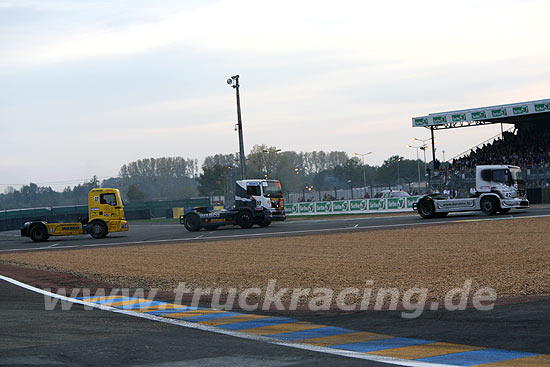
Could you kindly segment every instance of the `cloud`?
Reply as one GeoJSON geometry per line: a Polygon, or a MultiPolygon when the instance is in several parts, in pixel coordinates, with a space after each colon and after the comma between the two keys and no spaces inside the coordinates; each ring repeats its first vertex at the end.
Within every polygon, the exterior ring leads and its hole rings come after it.
{"type": "Polygon", "coordinates": [[[491,1],[463,1],[459,5],[435,1],[403,2],[344,1],[335,6],[334,2],[322,1],[283,1],[268,3],[250,0],[233,1],[226,0],[182,10],[170,3],[174,13],[151,10],[156,8],[152,2],[140,1],[137,7],[130,2],[123,2],[115,7],[106,2],[88,2],[41,2],[27,1],[23,3],[36,8],[69,12],[77,21],[82,18],[86,22],[66,21],[60,25],[45,22],[42,29],[20,35],[4,28],[5,53],[1,65],[37,64],[138,53],[168,45],[182,45],[191,49],[223,53],[272,54],[306,52],[327,50],[365,59],[387,57],[421,61],[427,65],[448,60],[475,60],[515,56],[532,52],[548,55],[541,38],[547,28],[544,16],[550,9],[550,4],[536,1],[525,3],[520,7],[514,2],[495,3],[491,1]],[[91,7],[91,14],[108,9],[108,22],[98,15],[90,18],[85,16],[91,7]],[[131,16],[116,16],[114,9],[121,15],[130,12],[131,16]],[[505,37],[501,37],[502,31],[510,28],[505,37]]]}

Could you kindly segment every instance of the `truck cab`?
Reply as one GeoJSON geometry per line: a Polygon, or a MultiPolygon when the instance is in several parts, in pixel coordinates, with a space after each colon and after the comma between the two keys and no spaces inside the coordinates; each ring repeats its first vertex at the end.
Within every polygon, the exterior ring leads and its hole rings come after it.
{"type": "Polygon", "coordinates": [[[25,237],[29,237],[35,242],[42,242],[47,240],[51,236],[61,236],[90,234],[94,238],[102,238],[111,232],[128,231],[128,223],[124,216],[124,208],[120,193],[118,189],[108,188],[98,188],[90,190],[88,194],[88,217],[78,222],[55,223],[42,220],[37,220],[26,222],[21,229],[21,236],[25,237]]]}
{"type": "Polygon", "coordinates": [[[248,207],[256,212],[268,211],[272,221],[284,221],[286,217],[284,210],[284,201],[280,182],[276,180],[247,179],[249,180],[240,180],[236,181],[235,201],[235,207],[238,208],[248,207]]]}
{"type": "Polygon", "coordinates": [[[110,232],[128,231],[128,223],[124,216],[124,205],[119,190],[110,188],[97,188],[91,190],[88,195],[88,232],[93,236],[98,234],[100,239],[110,232]],[[103,223],[98,225],[94,225],[94,223],[103,223]]]}
{"type": "Polygon", "coordinates": [[[529,207],[529,202],[526,196],[525,182],[520,168],[516,166],[506,165],[481,165],[476,167],[476,181],[475,190],[469,198],[465,198],[449,199],[448,197],[440,195],[426,195],[420,198],[418,202],[412,206],[424,218],[442,217],[451,212],[480,211],[487,215],[492,215],[496,213],[506,214],[512,209],[523,209],[529,207]]]}
{"type": "Polygon", "coordinates": [[[526,195],[525,182],[520,168],[516,166],[496,165],[491,165],[489,166],[480,166],[476,167],[476,194],[480,195],[484,193],[494,193],[503,199],[513,199],[524,198],[526,195]]]}

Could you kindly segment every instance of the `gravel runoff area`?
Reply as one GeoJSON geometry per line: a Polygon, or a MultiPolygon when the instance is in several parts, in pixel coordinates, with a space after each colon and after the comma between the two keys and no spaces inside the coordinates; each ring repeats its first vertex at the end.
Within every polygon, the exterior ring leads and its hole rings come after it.
{"type": "Polygon", "coordinates": [[[303,288],[326,287],[338,291],[347,287],[365,288],[366,281],[373,280],[373,292],[380,288],[397,288],[402,292],[413,287],[428,288],[428,300],[442,300],[450,289],[462,286],[467,278],[472,280],[472,289],[490,287],[495,289],[499,297],[548,296],[550,291],[550,218],[523,219],[470,222],[401,229],[289,237],[248,239],[240,240],[67,250],[61,250],[0,254],[0,263],[70,274],[119,287],[172,290],[181,282],[185,282],[187,287],[215,287],[244,289],[250,287],[266,288],[270,279],[276,279],[276,288],[303,288]]]}

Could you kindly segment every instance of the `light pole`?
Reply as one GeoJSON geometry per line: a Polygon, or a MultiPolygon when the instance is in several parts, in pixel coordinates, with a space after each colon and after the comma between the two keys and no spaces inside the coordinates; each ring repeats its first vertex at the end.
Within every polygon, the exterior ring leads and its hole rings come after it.
{"type": "MultiPolygon", "coordinates": [[[[364,154],[358,153],[354,153],[355,156],[361,156],[362,158],[362,162],[363,178],[365,190],[366,190],[367,184],[366,185],[366,180],[365,161],[365,156],[368,155],[373,154],[372,150],[371,152],[363,153],[364,154]]],[[[372,192],[372,189],[371,190],[372,192]]]]}
{"type": "Polygon", "coordinates": [[[399,164],[401,160],[400,156],[397,160],[397,184],[399,187],[400,177],[400,168],[399,164]]]}
{"type": "Polygon", "coordinates": [[[235,88],[236,92],[237,114],[237,125],[239,137],[239,147],[240,161],[241,179],[246,179],[246,165],[244,149],[244,144],[243,135],[241,114],[240,101],[239,86],[240,88],[239,81],[239,75],[235,75],[228,79],[227,80],[227,84],[235,88]]]}
{"type": "Polygon", "coordinates": [[[415,148],[416,150],[417,156],[417,160],[418,180],[418,189],[420,192],[420,184],[421,180],[420,169],[419,148],[420,149],[424,150],[424,166],[426,169],[426,164],[425,149],[427,148],[426,145],[418,146],[407,145],[408,148],[415,148]]]}
{"type": "Polygon", "coordinates": [[[425,154],[425,150],[428,149],[428,145],[425,143],[431,140],[433,152],[432,151],[433,157],[433,170],[435,173],[436,169],[436,160],[435,151],[436,153],[435,145],[435,141],[433,135],[433,128],[432,130],[432,137],[425,139],[421,139],[414,137],[411,139],[414,141],[419,141],[423,143],[421,144],[425,147],[424,152],[425,154]]]}
{"type": "MultiPolygon", "coordinates": [[[[426,150],[428,149],[428,145],[424,145],[419,148],[421,150],[423,150],[424,154],[424,167],[426,178],[426,187],[428,194],[430,191],[430,183],[429,185],[430,177],[430,172],[429,174],[427,170],[426,155],[426,150]]],[[[434,161],[434,165],[435,167],[435,163],[434,161]]]]}

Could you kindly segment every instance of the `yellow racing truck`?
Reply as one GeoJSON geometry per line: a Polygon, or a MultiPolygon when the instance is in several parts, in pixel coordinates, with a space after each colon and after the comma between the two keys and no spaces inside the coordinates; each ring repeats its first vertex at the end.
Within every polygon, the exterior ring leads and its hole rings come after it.
{"type": "Polygon", "coordinates": [[[85,235],[89,234],[95,239],[102,238],[111,232],[115,232],[128,231],[128,223],[124,216],[124,208],[120,193],[118,189],[108,188],[97,188],[91,190],[88,194],[88,217],[78,222],[66,223],[50,223],[44,220],[35,220],[24,223],[21,232],[21,237],[29,237],[35,242],[42,242],[47,240],[51,236],[85,235]]]}

